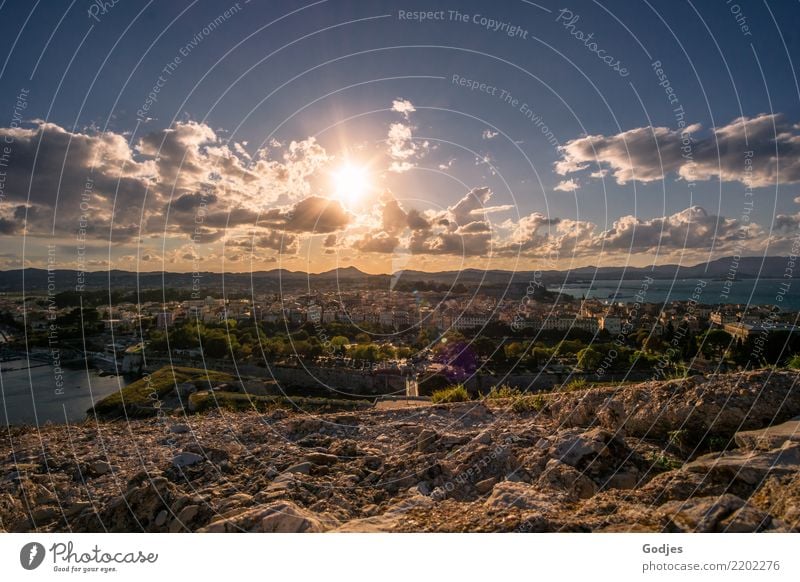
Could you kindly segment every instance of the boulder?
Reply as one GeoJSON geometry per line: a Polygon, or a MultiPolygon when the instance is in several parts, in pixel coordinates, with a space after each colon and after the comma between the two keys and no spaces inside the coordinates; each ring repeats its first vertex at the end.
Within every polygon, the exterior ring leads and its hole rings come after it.
{"type": "Polygon", "coordinates": [[[290,533],[317,532],[325,531],[326,527],[318,516],[311,512],[301,508],[289,501],[279,501],[243,511],[213,522],[197,531],[214,533],[233,532],[290,533]]]}
{"type": "Polygon", "coordinates": [[[313,451],[306,454],[306,460],[316,465],[332,465],[338,462],[339,458],[335,455],[314,451],[313,451]]]}
{"type": "Polygon", "coordinates": [[[597,488],[594,482],[584,474],[572,467],[556,459],[550,459],[547,464],[544,471],[539,478],[538,483],[541,487],[560,490],[564,491],[573,498],[582,499],[587,499],[593,496],[597,492],[597,488]]]}
{"type": "Polygon", "coordinates": [[[112,469],[110,464],[104,460],[98,460],[91,464],[90,469],[91,475],[96,476],[101,476],[111,472],[112,469]]]}
{"type": "Polygon", "coordinates": [[[771,515],[756,508],[737,496],[728,493],[717,497],[702,497],[681,501],[671,501],[661,506],[657,512],[667,520],[666,530],[670,531],[687,532],[712,532],[751,533],[769,530],[785,530],[785,526],[778,521],[773,522],[771,515]]]}
{"type": "Polygon", "coordinates": [[[194,465],[203,461],[204,457],[196,453],[185,451],[173,456],[172,463],[174,466],[179,468],[194,465]]]}
{"type": "Polygon", "coordinates": [[[553,509],[555,503],[563,499],[563,495],[554,494],[552,490],[546,491],[537,485],[533,485],[522,482],[512,482],[504,481],[494,486],[492,493],[485,503],[487,509],[506,510],[510,508],[539,511],[543,513],[553,509]]]}
{"type": "Polygon", "coordinates": [[[795,531],[800,531],[800,472],[793,475],[768,478],[763,485],[751,498],[753,505],[780,519],[795,531]]]}
{"type": "Polygon", "coordinates": [[[336,528],[335,532],[361,532],[370,533],[398,531],[403,527],[407,514],[417,511],[425,511],[431,509],[435,503],[432,498],[419,494],[415,495],[391,506],[382,514],[349,521],[336,528]]]}
{"type": "Polygon", "coordinates": [[[717,374],[706,376],[695,376],[667,381],[653,381],[621,387],[594,388],[586,391],[556,394],[549,400],[549,409],[560,427],[590,427],[600,421],[602,425],[615,430],[617,424],[630,436],[665,439],[679,426],[685,433],[691,447],[706,436],[730,438],[739,430],[761,429],[775,422],[782,422],[800,414],[800,391],[795,388],[796,373],[789,371],[760,370],[733,375],[717,374]]]}
{"type": "Polygon", "coordinates": [[[423,429],[416,438],[416,450],[423,453],[432,449],[439,435],[435,430],[429,429],[423,429]]]}
{"type": "Polygon", "coordinates": [[[769,450],[779,448],[787,441],[800,442],[800,416],[791,420],[781,424],[758,430],[744,431],[737,432],[734,437],[736,443],[739,448],[752,451],[755,450],[769,450]]]}
{"type": "Polygon", "coordinates": [[[312,462],[302,462],[293,465],[287,468],[284,473],[290,474],[294,473],[307,475],[310,473],[312,466],[312,462]]]}
{"type": "Polygon", "coordinates": [[[760,485],[768,476],[779,475],[791,475],[800,471],[800,443],[786,441],[782,447],[768,451],[737,451],[717,453],[702,456],[691,462],[684,465],[683,470],[707,475],[712,480],[729,484],[735,481],[739,481],[751,486],[760,485]]]}
{"type": "Polygon", "coordinates": [[[174,434],[182,434],[190,432],[191,430],[189,426],[185,424],[179,423],[175,423],[177,424],[173,424],[169,427],[169,431],[174,434]]]}

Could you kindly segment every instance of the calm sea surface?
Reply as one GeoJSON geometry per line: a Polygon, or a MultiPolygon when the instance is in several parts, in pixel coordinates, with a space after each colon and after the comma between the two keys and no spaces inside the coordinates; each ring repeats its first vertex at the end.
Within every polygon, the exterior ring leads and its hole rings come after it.
{"type": "MultiPolygon", "coordinates": [[[[77,369],[63,369],[63,394],[56,393],[56,380],[53,367],[49,365],[40,366],[27,369],[28,361],[21,359],[0,362],[0,424],[42,424],[49,421],[56,423],[74,422],[82,420],[86,417],[86,412],[95,402],[125,386],[129,382],[122,376],[100,376],[95,370],[77,369]]],[[[40,362],[30,361],[35,367],[40,362]]]]}
{"type": "MultiPolygon", "coordinates": [[[[745,279],[734,281],[727,296],[722,295],[726,281],[708,280],[702,292],[701,303],[712,305],[723,303],[759,305],[777,305],[784,311],[800,311],[800,280],[772,279],[745,279]],[[789,282],[791,287],[783,296],[783,301],[778,302],[777,297],[780,285],[789,282]]],[[[592,282],[567,284],[561,287],[549,288],[577,297],[585,296],[602,300],[622,302],[634,302],[634,297],[642,287],[642,280],[616,280],[596,280],[592,282]]],[[[686,301],[690,299],[698,283],[697,279],[679,279],[674,281],[670,280],[656,280],[649,284],[644,301],[651,303],[662,303],[672,301],[686,301]]]]}

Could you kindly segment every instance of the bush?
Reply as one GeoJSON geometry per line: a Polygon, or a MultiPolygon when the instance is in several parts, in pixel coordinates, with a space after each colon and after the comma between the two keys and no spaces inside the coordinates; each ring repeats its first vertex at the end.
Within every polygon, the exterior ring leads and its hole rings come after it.
{"type": "Polygon", "coordinates": [[[432,392],[431,399],[433,403],[441,403],[464,402],[470,400],[469,396],[466,389],[463,385],[460,384],[432,392]]]}
{"type": "Polygon", "coordinates": [[[583,378],[577,378],[570,381],[569,383],[562,386],[562,390],[568,392],[583,390],[587,389],[591,387],[590,383],[583,378]]]}
{"type": "Polygon", "coordinates": [[[680,468],[682,464],[680,461],[665,454],[661,453],[662,454],[652,454],[647,457],[647,459],[651,464],[651,468],[660,471],[668,471],[680,468]]]}
{"type": "Polygon", "coordinates": [[[486,396],[487,399],[497,399],[516,398],[522,396],[522,392],[518,389],[505,384],[500,386],[494,386],[486,396]]]}
{"type": "Polygon", "coordinates": [[[544,395],[540,394],[533,395],[521,396],[514,400],[511,407],[513,411],[521,413],[534,411],[538,412],[544,409],[547,404],[547,401],[544,395]]]}
{"type": "Polygon", "coordinates": [[[788,367],[792,369],[800,369],[800,354],[798,354],[789,359],[788,363],[788,367]]]}

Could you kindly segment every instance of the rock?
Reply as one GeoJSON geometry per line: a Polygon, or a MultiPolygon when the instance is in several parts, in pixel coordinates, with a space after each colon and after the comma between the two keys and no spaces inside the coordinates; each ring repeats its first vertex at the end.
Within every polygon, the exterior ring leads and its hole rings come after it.
{"type": "Polygon", "coordinates": [[[176,467],[180,468],[194,465],[203,461],[204,457],[196,453],[184,451],[174,456],[172,460],[172,464],[176,467]]]}
{"type": "Polygon", "coordinates": [[[245,505],[251,505],[254,501],[253,496],[245,493],[236,493],[223,500],[218,507],[218,511],[221,513],[225,512],[234,507],[237,507],[245,505]]]}
{"type": "Polygon", "coordinates": [[[419,495],[415,495],[389,507],[383,514],[349,521],[338,527],[333,531],[340,532],[368,532],[372,533],[397,531],[402,528],[409,513],[416,511],[427,511],[435,505],[435,501],[430,497],[419,495]]]}
{"type": "Polygon", "coordinates": [[[178,434],[182,434],[190,432],[191,430],[189,426],[185,424],[172,424],[169,429],[171,433],[178,434]]]}
{"type": "Polygon", "coordinates": [[[91,464],[90,470],[93,475],[97,476],[101,476],[106,474],[111,471],[111,466],[108,462],[103,460],[99,460],[91,464]]]}
{"type": "Polygon", "coordinates": [[[274,497],[284,495],[290,491],[297,482],[297,479],[293,473],[284,472],[277,476],[267,487],[265,493],[274,497]]]}
{"type": "Polygon", "coordinates": [[[166,522],[169,514],[168,514],[167,510],[161,510],[156,517],[154,523],[156,527],[162,527],[166,522]]]}
{"type": "Polygon", "coordinates": [[[301,417],[287,421],[286,427],[290,437],[294,439],[298,439],[311,434],[319,432],[323,425],[322,421],[316,418],[301,417]]]}
{"type": "Polygon", "coordinates": [[[38,507],[40,508],[32,509],[30,517],[37,525],[48,523],[61,516],[61,512],[58,507],[38,507]]]}
{"type": "Polygon", "coordinates": [[[667,519],[669,530],[684,532],[729,532],[734,533],[755,532],[778,529],[782,529],[782,524],[773,524],[772,519],[768,514],[749,505],[742,499],[729,493],[718,497],[703,497],[691,499],[684,501],[674,501],[666,503],[659,508],[658,512],[667,519]]]}
{"type": "Polygon", "coordinates": [[[621,470],[614,473],[605,484],[605,487],[609,489],[616,489],[631,490],[636,488],[640,480],[640,476],[638,472],[633,470],[621,470]]]}
{"type": "Polygon", "coordinates": [[[185,507],[178,513],[177,518],[179,521],[185,525],[190,524],[192,520],[196,517],[200,509],[199,505],[189,505],[185,507]]]}
{"type": "Polygon", "coordinates": [[[587,499],[593,496],[597,492],[597,488],[594,482],[584,474],[570,466],[556,459],[550,459],[546,465],[545,470],[539,478],[538,482],[541,487],[563,490],[573,497],[580,499],[587,499]]]}
{"type": "Polygon", "coordinates": [[[478,482],[475,484],[475,488],[478,493],[482,495],[489,493],[497,482],[497,478],[491,477],[478,482]]]}
{"type": "Polygon", "coordinates": [[[285,469],[284,473],[292,474],[292,473],[308,475],[311,471],[312,465],[310,462],[302,462],[291,466],[285,469]]]}
{"type": "Polygon", "coordinates": [[[435,430],[429,429],[424,429],[417,435],[416,446],[417,451],[423,453],[431,449],[439,435],[435,430]]]}
{"type": "Polygon", "coordinates": [[[759,430],[743,431],[737,432],[734,436],[735,442],[739,448],[752,451],[755,450],[767,450],[779,448],[787,441],[800,442],[800,417],[784,423],[759,430]]]}
{"type": "Polygon", "coordinates": [[[474,438],[474,442],[482,444],[491,444],[492,440],[492,433],[488,429],[481,432],[474,438]]]}
{"type": "Polygon", "coordinates": [[[598,455],[605,447],[605,443],[600,439],[595,437],[598,432],[596,428],[592,433],[583,433],[579,431],[572,430],[556,435],[556,443],[552,449],[551,456],[565,464],[575,467],[579,466],[586,457],[598,455]]]}
{"type": "Polygon", "coordinates": [[[708,454],[684,465],[683,470],[691,472],[706,474],[713,480],[731,484],[734,481],[741,481],[749,485],[754,486],[761,484],[768,475],[789,475],[800,471],[800,444],[788,440],[782,447],[768,451],[738,451],[708,454]]]}
{"type": "Polygon", "coordinates": [[[623,419],[621,426],[627,435],[655,439],[666,439],[677,426],[686,432],[687,446],[693,446],[706,436],[732,438],[737,431],[759,429],[773,422],[783,422],[800,414],[800,392],[795,388],[796,373],[789,371],[760,370],[729,375],[716,374],[705,377],[697,376],[667,381],[653,381],[622,387],[595,388],[577,393],[558,393],[549,400],[549,408],[559,426],[570,427],[590,427],[601,417],[610,425],[615,424],[603,411],[608,408],[611,416],[623,419]]]}
{"type": "Polygon", "coordinates": [[[259,532],[282,533],[321,532],[327,529],[318,516],[288,501],[279,501],[255,508],[246,510],[232,516],[215,521],[197,531],[214,533],[231,532],[259,532]]]}
{"type": "Polygon", "coordinates": [[[560,497],[551,491],[544,491],[540,486],[519,482],[501,482],[494,486],[492,493],[485,503],[486,507],[492,509],[502,509],[515,508],[525,510],[534,510],[544,512],[553,509],[553,504],[560,497]]]}
{"type": "Polygon", "coordinates": [[[306,454],[306,460],[316,465],[332,465],[338,462],[339,458],[337,456],[325,453],[313,451],[306,454]]]}
{"type": "Polygon", "coordinates": [[[796,531],[800,531],[800,473],[779,477],[769,477],[761,488],[752,496],[751,501],[755,506],[782,520],[796,531]]]}

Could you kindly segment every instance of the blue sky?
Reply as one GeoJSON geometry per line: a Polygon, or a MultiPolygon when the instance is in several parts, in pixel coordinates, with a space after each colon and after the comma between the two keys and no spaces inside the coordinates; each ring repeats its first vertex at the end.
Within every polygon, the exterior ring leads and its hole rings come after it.
{"type": "Polygon", "coordinates": [[[383,272],[409,266],[430,270],[463,266],[528,267],[548,262],[569,265],[696,261],[727,254],[777,254],[791,248],[800,189],[793,165],[800,98],[794,65],[798,62],[797,6],[787,3],[737,2],[411,2],[119,2],[102,12],[93,1],[0,3],[1,74],[0,126],[9,131],[20,91],[26,90],[23,133],[13,134],[17,153],[0,207],[7,244],[6,266],[41,264],[47,244],[57,244],[62,262],[80,267],[188,270],[200,255],[208,268],[238,270],[279,266],[317,270],[348,264],[383,272]],[[107,156],[91,194],[91,217],[76,212],[86,160],[65,135],[80,135],[87,152],[104,151],[107,156]],[[674,156],[680,139],[676,106],[692,130],[694,169],[674,156]],[[204,223],[201,236],[190,239],[199,210],[190,204],[205,187],[209,194],[201,212],[218,218],[204,223]],[[310,199],[311,225],[296,223],[296,205],[310,199]],[[159,150],[168,135],[176,140],[172,168],[159,150]],[[75,232],[87,235],[88,253],[75,259],[75,232]],[[313,137],[315,150],[289,160],[292,141],[307,147],[313,137]],[[597,51],[625,69],[625,76],[601,60],[597,51]],[[409,13],[427,11],[431,19],[420,23],[409,13]],[[471,91],[453,78],[486,85],[471,91]],[[279,188],[270,183],[288,175],[297,177],[279,188]],[[357,198],[340,193],[350,187],[363,190],[357,198]],[[171,202],[182,201],[183,215],[171,211],[171,202]],[[341,184],[342,166],[355,168],[341,184]],[[275,162],[255,169],[256,158],[275,162]],[[138,143],[150,135],[151,151],[138,143]],[[665,81],[676,96],[669,102],[665,81]],[[748,163],[744,150],[757,152],[748,163]]]}

